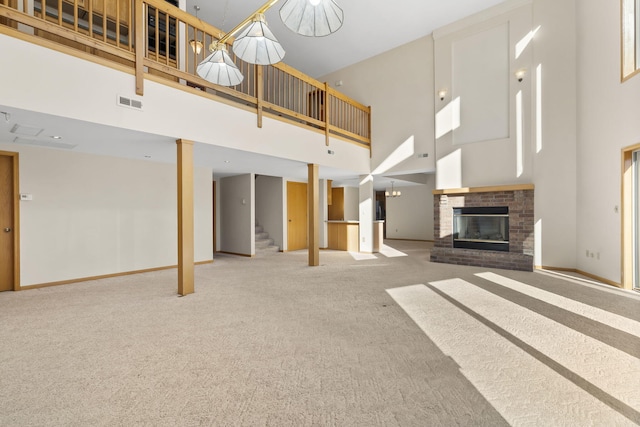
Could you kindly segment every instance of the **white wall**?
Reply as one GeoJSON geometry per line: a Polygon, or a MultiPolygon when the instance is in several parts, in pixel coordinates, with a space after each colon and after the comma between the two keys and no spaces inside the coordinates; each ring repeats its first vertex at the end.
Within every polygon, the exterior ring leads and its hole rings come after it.
{"type": "Polygon", "coordinates": [[[393,160],[379,173],[407,171],[430,172],[435,170],[434,156],[433,93],[433,41],[430,35],[374,57],[320,78],[335,87],[335,82],[342,81],[342,85],[336,89],[372,108],[372,170],[377,169],[387,158],[393,160]],[[397,148],[413,136],[413,143],[408,145],[408,151],[396,152],[397,148]],[[429,153],[428,157],[418,158],[416,153],[429,153]]]}
{"type": "MultiPolygon", "coordinates": [[[[386,200],[386,238],[393,239],[433,240],[434,223],[433,222],[433,191],[435,187],[435,176],[430,174],[428,184],[402,187],[394,187],[395,190],[400,190],[403,195],[395,198],[389,196],[386,200]]],[[[386,191],[392,191],[389,187],[386,191]]]]}
{"type": "Polygon", "coordinates": [[[621,149],[640,142],[640,121],[637,116],[640,109],[640,76],[636,76],[621,84],[620,31],[620,1],[578,0],[577,4],[578,40],[578,132],[577,187],[578,191],[577,210],[577,264],[579,269],[619,283],[621,276],[621,215],[614,209],[621,204],[621,149]],[[587,250],[601,254],[599,259],[586,257],[587,250]]]}
{"type": "Polygon", "coordinates": [[[255,181],[256,223],[261,226],[265,232],[269,233],[270,238],[274,240],[274,245],[278,246],[282,251],[283,243],[286,237],[284,227],[283,218],[286,214],[285,196],[286,188],[286,184],[284,179],[280,177],[258,176],[255,181]]]}
{"type": "MultiPolygon", "coordinates": [[[[175,265],[177,261],[177,224],[176,165],[85,154],[51,149],[21,146],[9,143],[0,143],[0,150],[19,152],[19,192],[33,195],[33,200],[20,202],[21,272],[21,286],[25,286],[175,265]]],[[[195,261],[205,261],[212,259],[212,221],[211,170],[196,168],[194,174],[195,261]]]]}
{"type": "Polygon", "coordinates": [[[519,83],[514,74],[516,70],[523,68],[531,69],[532,45],[523,49],[517,54],[519,44],[531,30],[532,10],[528,1],[510,1],[453,24],[434,32],[435,91],[446,88],[447,94],[444,100],[436,99],[436,136],[437,188],[453,188],[528,183],[532,182],[530,101],[531,81],[530,77],[519,83]],[[482,48],[491,56],[477,58],[478,43],[489,43],[482,48]],[[473,67],[465,66],[470,63],[477,64],[473,67]]]}
{"type": "Polygon", "coordinates": [[[534,128],[532,145],[533,161],[533,182],[535,186],[535,218],[537,226],[534,263],[538,266],[576,268],[576,222],[578,218],[576,189],[577,171],[577,93],[576,76],[585,70],[576,67],[576,4],[583,1],[568,0],[559,2],[555,0],[536,0],[533,4],[533,29],[538,29],[533,42],[533,62],[527,77],[533,85],[532,105],[534,128]]]}
{"type": "Polygon", "coordinates": [[[360,191],[358,187],[344,187],[344,221],[359,221],[359,215],[360,191]]]}
{"type": "Polygon", "coordinates": [[[220,223],[221,245],[220,251],[251,256],[255,255],[255,183],[254,174],[246,174],[220,179],[220,223]]]}

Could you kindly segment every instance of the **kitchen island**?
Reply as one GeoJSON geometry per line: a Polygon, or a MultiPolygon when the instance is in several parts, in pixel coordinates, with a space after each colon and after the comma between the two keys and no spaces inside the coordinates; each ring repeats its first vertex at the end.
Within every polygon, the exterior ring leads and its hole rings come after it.
{"type": "MultiPolygon", "coordinates": [[[[327,221],[328,243],[328,249],[341,250],[353,252],[360,252],[359,241],[359,221],[348,221],[331,220],[327,221]]],[[[383,231],[383,225],[384,221],[374,221],[374,237],[373,252],[378,252],[382,245],[383,231]]]]}

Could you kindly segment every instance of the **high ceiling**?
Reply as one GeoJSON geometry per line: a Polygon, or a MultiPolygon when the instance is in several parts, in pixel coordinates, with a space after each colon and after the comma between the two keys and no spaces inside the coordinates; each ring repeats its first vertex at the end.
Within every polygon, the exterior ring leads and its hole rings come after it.
{"type": "MultiPolygon", "coordinates": [[[[284,62],[308,75],[316,78],[371,57],[430,34],[433,30],[505,1],[498,0],[333,0],[344,10],[344,22],[342,27],[335,33],[325,37],[313,38],[297,35],[284,26],[279,17],[279,9],[287,0],[281,0],[267,11],[265,15],[270,28],[286,51],[284,62]]],[[[187,0],[187,12],[196,14],[195,6],[199,7],[198,17],[226,32],[232,29],[265,3],[265,0],[187,0]]]]}
{"type": "MultiPolygon", "coordinates": [[[[270,28],[286,50],[284,62],[308,75],[317,78],[427,35],[437,28],[500,3],[505,0],[396,0],[392,2],[381,0],[335,0],[344,12],[344,23],[338,32],[323,38],[310,38],[294,34],[282,24],[277,10],[287,0],[281,0],[265,13],[270,28]]],[[[0,112],[9,112],[9,117],[0,115],[0,141],[23,143],[72,151],[165,162],[175,162],[175,142],[172,138],[83,122],[51,115],[26,111],[0,105],[0,112]],[[42,129],[37,137],[23,136],[13,128],[16,124],[42,129]],[[64,136],[62,140],[51,139],[56,135],[64,136]]],[[[217,176],[226,176],[250,172],[267,175],[306,179],[306,164],[204,144],[196,144],[198,164],[212,168],[217,176]]],[[[199,6],[198,17],[225,31],[230,30],[264,4],[264,0],[187,0],[187,11],[195,15],[195,5],[199,6]]],[[[321,178],[334,179],[337,185],[357,185],[359,178],[348,171],[334,170],[322,167],[321,178]]],[[[393,178],[375,178],[375,187],[379,189],[390,186],[393,178]]],[[[408,176],[406,184],[411,184],[408,176]]]]}

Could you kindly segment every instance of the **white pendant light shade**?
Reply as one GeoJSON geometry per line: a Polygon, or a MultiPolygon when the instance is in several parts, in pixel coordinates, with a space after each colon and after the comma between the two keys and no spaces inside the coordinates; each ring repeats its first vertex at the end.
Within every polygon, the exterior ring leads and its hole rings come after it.
{"type": "Polygon", "coordinates": [[[223,86],[234,86],[240,84],[244,77],[229,55],[225,44],[215,43],[213,52],[199,64],[196,71],[200,77],[212,83],[223,86]]]}
{"type": "Polygon", "coordinates": [[[283,59],[285,52],[283,48],[267,26],[263,14],[257,14],[251,24],[243,31],[238,35],[233,44],[233,50],[236,56],[249,63],[261,65],[269,65],[277,63],[283,59]]]}
{"type": "Polygon", "coordinates": [[[288,28],[297,33],[306,36],[319,37],[328,35],[338,30],[342,26],[344,14],[341,8],[332,0],[287,0],[280,10],[280,15],[283,22],[288,28]]]}

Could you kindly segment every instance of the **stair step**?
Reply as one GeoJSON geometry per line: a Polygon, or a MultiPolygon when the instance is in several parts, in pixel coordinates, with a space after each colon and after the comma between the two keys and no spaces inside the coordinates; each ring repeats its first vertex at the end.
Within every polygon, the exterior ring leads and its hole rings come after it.
{"type": "Polygon", "coordinates": [[[278,246],[271,245],[263,249],[257,250],[256,251],[256,256],[268,255],[280,253],[280,250],[278,246]]]}
{"type": "Polygon", "coordinates": [[[267,238],[269,239],[256,239],[255,244],[255,248],[258,249],[264,249],[268,247],[273,245],[273,239],[267,238]]]}
{"type": "Polygon", "coordinates": [[[269,233],[264,231],[262,226],[255,224],[255,245],[256,253],[278,253],[280,250],[279,246],[274,245],[274,240],[269,237],[269,233]]]}

